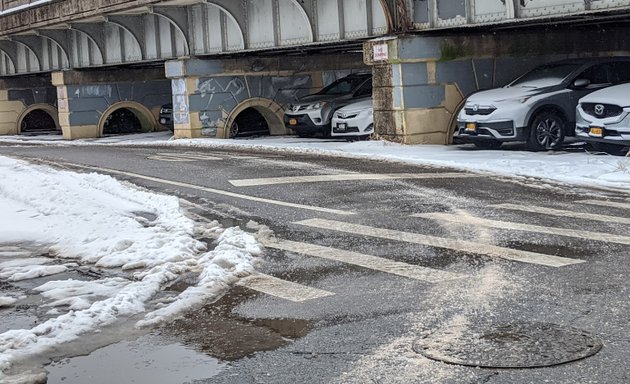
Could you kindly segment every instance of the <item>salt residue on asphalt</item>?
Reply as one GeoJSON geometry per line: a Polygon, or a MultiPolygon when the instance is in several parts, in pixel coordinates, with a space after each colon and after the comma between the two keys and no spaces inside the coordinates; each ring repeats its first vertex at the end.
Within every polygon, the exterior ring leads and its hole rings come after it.
{"type": "MultiPolygon", "coordinates": [[[[221,233],[215,249],[209,252],[204,244],[194,239],[194,223],[182,213],[177,198],[142,191],[129,185],[124,185],[109,176],[58,171],[48,167],[37,166],[0,156],[0,211],[3,215],[0,225],[0,244],[37,243],[48,248],[57,259],[31,258],[4,261],[0,266],[1,279],[13,280],[41,275],[44,271],[60,273],[79,265],[92,265],[118,269],[121,278],[106,278],[89,282],[71,280],[47,283],[35,289],[49,300],[50,314],[61,313],[31,329],[16,329],[0,334],[0,380],[13,363],[37,354],[119,320],[154,310],[148,303],[164,286],[186,273],[200,273],[198,284],[171,301],[168,306],[148,315],[144,322],[153,323],[178,314],[180,310],[221,294],[230,283],[253,272],[255,258],[263,249],[251,236],[237,228],[225,230],[217,226],[211,230],[221,233]],[[25,276],[29,269],[40,272],[25,276]],[[133,274],[123,274],[122,270],[133,270],[133,274]]],[[[11,298],[2,298],[3,305],[11,305],[11,298]]]]}
{"type": "MultiPolygon", "coordinates": [[[[422,384],[473,382],[480,381],[478,370],[465,367],[449,365],[428,359],[417,353],[412,348],[413,344],[424,332],[447,328],[453,331],[459,330],[465,332],[468,325],[479,321],[488,322],[501,315],[501,308],[507,300],[515,300],[525,287],[524,282],[505,271],[500,264],[490,264],[478,272],[475,278],[453,280],[432,286],[426,296],[428,298],[419,311],[408,316],[409,328],[406,335],[393,340],[354,363],[354,367],[339,377],[336,383],[364,383],[368,382],[399,383],[410,382],[422,384]]],[[[458,346],[451,339],[449,346],[455,350],[458,346]]]]}

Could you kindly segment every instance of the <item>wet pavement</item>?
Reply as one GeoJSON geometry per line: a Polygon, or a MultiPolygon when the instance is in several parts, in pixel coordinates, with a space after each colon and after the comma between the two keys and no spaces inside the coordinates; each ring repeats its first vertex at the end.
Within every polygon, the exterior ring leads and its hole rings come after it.
{"type": "MultiPolygon", "coordinates": [[[[62,349],[47,368],[50,383],[93,382],[104,379],[103,365],[133,372],[115,382],[153,382],[166,377],[173,383],[532,383],[630,383],[625,363],[630,356],[628,321],[630,291],[627,234],[629,208],[595,205],[584,200],[628,202],[626,194],[525,180],[483,176],[427,167],[417,167],[394,163],[289,154],[184,149],[55,147],[0,147],[0,154],[49,161],[77,171],[100,171],[156,191],[179,196],[190,217],[199,222],[218,220],[225,226],[237,225],[270,243],[258,267],[259,272],[325,294],[311,300],[292,300],[236,285],[222,298],[167,324],[138,334],[127,322],[87,343],[62,349]],[[414,347],[426,333],[446,335],[448,330],[471,331],[516,323],[553,324],[564,330],[577,329],[593,335],[604,346],[595,356],[552,367],[518,370],[467,367],[435,361],[415,352],[414,347]],[[312,182],[297,179],[269,180],[275,178],[349,174],[429,174],[429,178],[377,179],[312,182]],[[436,213],[453,214],[454,222],[417,216],[436,213]],[[521,208],[541,207],[540,213],[497,206],[509,203],[521,208]],[[255,186],[237,187],[232,180],[257,180],[255,186]],[[480,219],[504,222],[511,226],[492,228],[480,219]],[[291,241],[279,247],[273,241],[291,241]],[[443,177],[458,172],[460,177],[443,177]]],[[[17,305],[0,311],[3,323],[29,327],[40,315],[35,308],[17,305]]],[[[0,293],[13,289],[28,293],[29,286],[0,284],[0,293]]],[[[288,293],[294,286],[280,284],[279,293],[288,293]]],[[[182,291],[185,281],[166,290],[182,291]]],[[[85,274],[72,270],[73,278],[85,274]]]]}

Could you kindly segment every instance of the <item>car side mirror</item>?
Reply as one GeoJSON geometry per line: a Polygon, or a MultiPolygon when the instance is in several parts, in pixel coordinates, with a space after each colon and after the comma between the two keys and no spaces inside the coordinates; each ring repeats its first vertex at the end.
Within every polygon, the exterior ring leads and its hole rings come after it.
{"type": "Polygon", "coordinates": [[[573,87],[576,88],[585,88],[590,85],[590,81],[587,79],[583,79],[576,79],[573,83],[573,87]]]}

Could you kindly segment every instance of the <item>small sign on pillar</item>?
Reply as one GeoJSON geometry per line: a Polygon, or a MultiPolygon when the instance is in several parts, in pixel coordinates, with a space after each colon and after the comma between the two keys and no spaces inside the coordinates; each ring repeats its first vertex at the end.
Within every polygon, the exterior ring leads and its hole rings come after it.
{"type": "Polygon", "coordinates": [[[385,44],[377,44],[373,46],[373,59],[375,62],[378,61],[387,61],[389,58],[388,46],[385,42],[385,44]]]}

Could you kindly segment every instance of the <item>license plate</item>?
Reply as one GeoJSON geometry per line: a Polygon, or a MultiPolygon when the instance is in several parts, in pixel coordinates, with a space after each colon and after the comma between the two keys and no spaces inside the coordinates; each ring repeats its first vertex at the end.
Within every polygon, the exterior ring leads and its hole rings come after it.
{"type": "Polygon", "coordinates": [[[599,127],[590,127],[589,131],[589,135],[591,136],[602,137],[603,135],[603,128],[599,127]]]}
{"type": "Polygon", "coordinates": [[[345,123],[338,123],[337,125],[337,129],[341,131],[345,131],[347,128],[347,124],[345,123]]]}
{"type": "Polygon", "coordinates": [[[293,118],[289,119],[289,125],[297,125],[297,119],[293,118]]]}
{"type": "Polygon", "coordinates": [[[476,123],[468,122],[470,123],[466,123],[465,128],[466,131],[471,132],[476,132],[477,128],[477,127],[476,123]]]}

